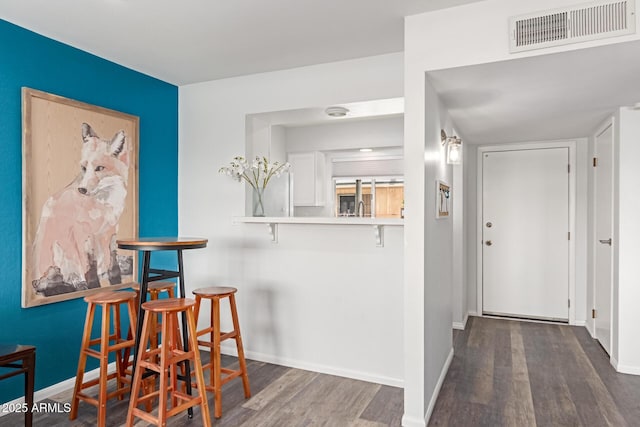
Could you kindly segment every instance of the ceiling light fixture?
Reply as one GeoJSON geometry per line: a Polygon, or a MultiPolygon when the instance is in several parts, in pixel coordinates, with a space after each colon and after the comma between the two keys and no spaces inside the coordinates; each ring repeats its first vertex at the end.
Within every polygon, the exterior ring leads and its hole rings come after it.
{"type": "Polygon", "coordinates": [[[371,148],[360,148],[359,151],[362,152],[371,152],[374,150],[371,148]]]}
{"type": "Polygon", "coordinates": [[[456,136],[447,136],[445,131],[441,129],[441,145],[446,146],[447,152],[447,164],[460,164],[462,159],[462,147],[461,149],[462,142],[460,138],[456,136]]]}
{"type": "Polygon", "coordinates": [[[349,111],[347,108],[339,106],[333,106],[326,108],[325,113],[330,116],[333,117],[342,117],[346,116],[349,111]]]}

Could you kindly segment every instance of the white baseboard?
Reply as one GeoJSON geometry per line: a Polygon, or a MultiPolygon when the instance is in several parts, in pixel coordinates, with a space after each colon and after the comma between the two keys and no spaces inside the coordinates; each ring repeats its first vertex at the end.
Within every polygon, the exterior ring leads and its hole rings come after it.
{"type": "Polygon", "coordinates": [[[579,326],[586,327],[587,323],[585,320],[575,320],[572,325],[575,326],[579,326]]]}
{"type": "Polygon", "coordinates": [[[453,347],[452,347],[443,367],[435,388],[426,411],[424,420],[426,425],[427,425],[432,413],[434,408],[442,386],[451,363],[454,355],[454,351],[453,347]]]}
{"type": "Polygon", "coordinates": [[[478,313],[475,311],[469,311],[468,314],[468,316],[478,316],[478,313]]]}
{"type": "Polygon", "coordinates": [[[611,364],[613,365],[617,372],[625,374],[638,375],[640,375],[640,366],[622,365],[618,363],[619,362],[612,357],[611,358],[611,364]]]}
{"type": "Polygon", "coordinates": [[[467,313],[464,318],[462,322],[453,322],[453,329],[462,330],[463,330],[466,328],[466,324],[468,320],[469,314],[470,313],[467,313]]]}
{"type": "MultiPolygon", "coordinates": [[[[311,363],[294,359],[245,350],[245,357],[257,361],[276,364],[293,368],[354,379],[369,382],[403,388],[404,386],[404,379],[394,378],[367,372],[353,370],[332,366],[311,363]]],[[[233,344],[229,346],[221,345],[221,353],[226,355],[237,356],[237,351],[233,344]]]]}
{"type": "MultiPolygon", "coordinates": [[[[75,376],[37,391],[34,394],[34,402],[36,402],[53,397],[54,396],[70,389],[75,386],[76,377],[75,376]]],[[[83,381],[87,381],[95,379],[99,377],[100,369],[99,367],[91,371],[85,372],[83,381]]],[[[25,399],[23,396],[10,402],[6,402],[7,406],[24,404],[25,399]]],[[[116,369],[115,361],[108,365],[108,372],[116,369]]],[[[8,414],[9,412],[0,411],[0,417],[8,414]]]]}
{"type": "Polygon", "coordinates": [[[426,421],[424,419],[413,417],[409,417],[405,415],[404,414],[401,421],[401,425],[404,427],[426,427],[427,425],[426,421]]]}
{"type": "Polygon", "coordinates": [[[403,427],[426,427],[432,414],[434,408],[442,386],[454,355],[454,350],[452,347],[444,364],[432,395],[426,412],[423,419],[421,419],[414,417],[410,417],[404,414],[401,422],[403,427]]]}
{"type": "Polygon", "coordinates": [[[615,372],[619,372],[618,367],[619,364],[618,363],[617,359],[616,359],[612,356],[610,356],[610,363],[614,368],[617,371],[615,372]]]}
{"type": "Polygon", "coordinates": [[[592,339],[596,339],[595,332],[592,328],[592,322],[585,322],[585,324],[584,326],[589,333],[592,339]]]}

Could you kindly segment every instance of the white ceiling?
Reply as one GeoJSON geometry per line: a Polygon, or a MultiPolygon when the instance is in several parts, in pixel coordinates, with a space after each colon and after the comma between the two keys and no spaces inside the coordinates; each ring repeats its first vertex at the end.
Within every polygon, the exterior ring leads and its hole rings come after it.
{"type": "MultiPolygon", "coordinates": [[[[0,18],[120,64],[177,85],[400,51],[403,51],[403,16],[472,2],[477,0],[260,0],[227,1],[210,0],[1,0],[0,18]]],[[[619,106],[632,105],[640,101],[640,42],[626,42],[602,47],[431,72],[429,76],[450,112],[458,131],[469,143],[482,144],[572,138],[589,135],[595,127],[619,106]]]]}
{"type": "Polygon", "coordinates": [[[175,0],[1,0],[0,5],[0,18],[101,57],[177,85],[235,76],[403,51],[404,16],[471,2],[475,0],[175,0]]]}
{"type": "Polygon", "coordinates": [[[602,121],[620,106],[632,106],[640,101],[640,42],[627,42],[600,47],[567,52],[437,71],[429,73],[432,83],[449,111],[459,133],[463,135],[467,143],[484,144],[564,139],[589,136],[602,121]]]}

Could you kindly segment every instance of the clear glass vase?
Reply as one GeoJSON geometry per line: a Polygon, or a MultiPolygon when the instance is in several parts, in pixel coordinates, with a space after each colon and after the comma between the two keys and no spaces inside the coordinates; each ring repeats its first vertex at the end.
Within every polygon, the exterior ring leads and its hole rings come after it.
{"type": "Polygon", "coordinates": [[[253,204],[252,215],[255,217],[265,217],[264,202],[264,188],[253,188],[253,204]]]}

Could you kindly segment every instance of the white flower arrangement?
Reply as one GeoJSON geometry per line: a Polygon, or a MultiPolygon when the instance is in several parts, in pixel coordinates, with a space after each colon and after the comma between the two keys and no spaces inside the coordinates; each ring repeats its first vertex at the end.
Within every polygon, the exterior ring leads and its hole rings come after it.
{"type": "Polygon", "coordinates": [[[266,157],[257,156],[250,164],[243,156],[237,156],[230,162],[230,166],[224,166],[219,169],[219,173],[223,173],[240,182],[244,179],[247,182],[257,191],[264,190],[272,177],[279,177],[290,169],[291,165],[287,162],[281,163],[277,161],[270,163],[266,157]]]}
{"type": "Polygon", "coordinates": [[[229,166],[224,166],[219,169],[219,173],[223,173],[240,182],[244,179],[254,189],[257,196],[257,202],[254,208],[254,216],[264,216],[263,193],[269,182],[274,176],[279,177],[290,169],[291,165],[287,162],[283,163],[276,161],[270,164],[267,158],[258,156],[250,163],[242,156],[237,156],[231,161],[229,166]]]}

